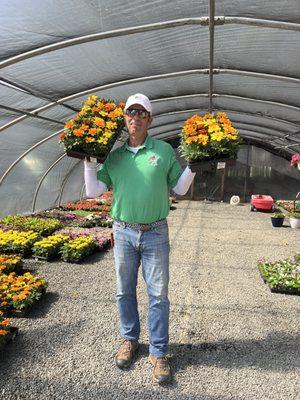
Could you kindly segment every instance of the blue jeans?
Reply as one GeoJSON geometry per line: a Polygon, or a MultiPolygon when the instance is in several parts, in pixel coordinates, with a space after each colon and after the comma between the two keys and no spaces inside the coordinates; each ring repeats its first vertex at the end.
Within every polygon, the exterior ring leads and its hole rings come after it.
{"type": "Polygon", "coordinates": [[[142,262],[142,269],[143,277],[147,286],[148,300],[148,320],[149,350],[151,355],[156,356],[164,356],[168,353],[169,333],[169,305],[168,294],[169,272],[169,239],[167,222],[164,224],[144,232],[135,230],[129,227],[124,223],[115,221],[113,226],[115,246],[114,251],[117,281],[116,299],[119,312],[120,322],[120,331],[122,336],[128,340],[138,340],[140,335],[140,325],[136,294],[136,290],[139,266],[142,262]]]}

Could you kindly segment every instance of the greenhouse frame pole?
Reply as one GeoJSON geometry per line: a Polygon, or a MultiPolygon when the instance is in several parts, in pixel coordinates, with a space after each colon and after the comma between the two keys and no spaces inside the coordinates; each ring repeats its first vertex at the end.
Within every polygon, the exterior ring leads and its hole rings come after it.
{"type": "Polygon", "coordinates": [[[32,208],[32,212],[36,212],[35,211],[36,202],[39,191],[40,188],[45,178],[48,174],[60,161],[62,159],[67,156],[64,154],[58,158],[46,171],[41,178],[36,187],[36,189],[33,197],[32,208]]]}
{"type": "Polygon", "coordinates": [[[209,47],[210,47],[209,54],[209,113],[212,113],[213,106],[212,102],[213,94],[213,73],[214,73],[213,69],[214,57],[213,59],[214,53],[214,28],[215,6],[215,0],[209,0],[209,42],[210,40],[209,47]]]}
{"type": "Polygon", "coordinates": [[[67,174],[63,180],[61,187],[57,204],[59,208],[61,206],[61,202],[63,194],[64,188],[66,184],[69,179],[70,176],[74,170],[82,161],[83,160],[80,160],[76,162],[67,174]]]}

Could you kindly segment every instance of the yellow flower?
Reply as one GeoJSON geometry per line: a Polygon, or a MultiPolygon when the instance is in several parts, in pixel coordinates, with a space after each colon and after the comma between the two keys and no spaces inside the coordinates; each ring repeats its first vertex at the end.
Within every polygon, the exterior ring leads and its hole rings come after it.
{"type": "Polygon", "coordinates": [[[107,129],[112,130],[116,129],[117,128],[117,124],[116,122],[108,121],[106,124],[107,129]]]}
{"type": "Polygon", "coordinates": [[[220,131],[217,131],[213,133],[212,132],[211,139],[217,141],[222,141],[220,140],[224,139],[224,137],[223,133],[219,130],[220,131]]]}

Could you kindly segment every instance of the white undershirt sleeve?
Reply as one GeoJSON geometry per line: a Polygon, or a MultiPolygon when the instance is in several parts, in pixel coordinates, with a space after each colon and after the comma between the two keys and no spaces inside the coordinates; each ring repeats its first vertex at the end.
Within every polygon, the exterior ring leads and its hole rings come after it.
{"type": "Polygon", "coordinates": [[[105,183],[102,182],[97,179],[97,164],[93,162],[89,162],[85,160],[84,163],[84,173],[85,185],[86,193],[87,197],[92,198],[100,196],[103,192],[107,191],[107,187],[105,183]]]}
{"type": "Polygon", "coordinates": [[[196,174],[197,173],[193,173],[190,169],[189,166],[187,166],[180,177],[175,187],[172,188],[172,189],[175,193],[179,195],[183,195],[186,194],[196,174]]]}

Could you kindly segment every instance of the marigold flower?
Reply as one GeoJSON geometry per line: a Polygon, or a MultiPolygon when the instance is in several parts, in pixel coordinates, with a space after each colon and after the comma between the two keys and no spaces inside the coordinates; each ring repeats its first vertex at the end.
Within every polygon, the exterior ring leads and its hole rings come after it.
{"type": "Polygon", "coordinates": [[[97,128],[90,128],[89,130],[89,134],[93,136],[97,134],[97,128]]]}
{"type": "Polygon", "coordinates": [[[113,103],[107,103],[104,108],[106,112],[109,112],[115,109],[115,104],[113,103]]]}
{"type": "Polygon", "coordinates": [[[86,143],[91,143],[96,141],[96,139],[91,137],[87,137],[84,139],[86,143]]]}
{"type": "Polygon", "coordinates": [[[105,126],[105,122],[102,118],[96,117],[94,121],[97,126],[101,128],[104,128],[105,126]]]}
{"type": "Polygon", "coordinates": [[[75,136],[82,137],[84,133],[81,129],[74,129],[74,131],[73,132],[75,136]]]}
{"type": "Polygon", "coordinates": [[[64,124],[66,129],[72,129],[74,124],[74,123],[71,119],[71,121],[64,122],[66,123],[64,124]]]}

